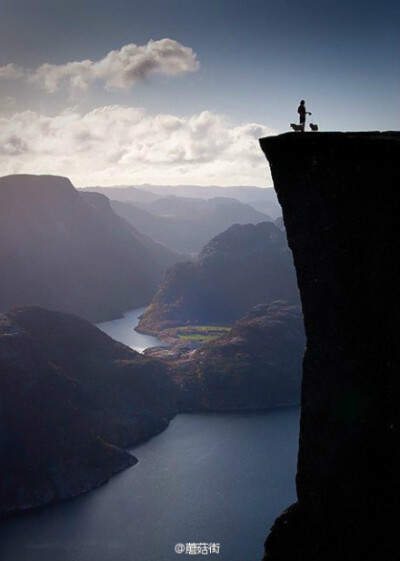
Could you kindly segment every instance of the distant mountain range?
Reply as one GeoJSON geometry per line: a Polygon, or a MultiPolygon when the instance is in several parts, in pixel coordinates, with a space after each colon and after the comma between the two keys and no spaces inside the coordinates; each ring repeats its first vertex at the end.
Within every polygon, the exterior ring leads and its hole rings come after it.
{"type": "Polygon", "coordinates": [[[271,222],[265,222],[255,225],[235,225],[211,240],[203,249],[197,262],[186,262],[173,265],[167,272],[163,282],[139,323],[138,330],[149,333],[156,333],[166,328],[182,325],[202,325],[231,322],[243,317],[255,305],[276,300],[285,300],[291,303],[299,303],[299,297],[291,253],[287,245],[286,234],[271,222]]]}
{"type": "Polygon", "coordinates": [[[0,310],[5,311],[15,306],[28,305],[38,305],[57,310],[71,312],[95,321],[103,320],[118,316],[125,310],[147,304],[153,295],[168,265],[182,259],[180,255],[155,242],[114,213],[106,196],[94,193],[79,193],[66,178],[51,176],[17,175],[0,178],[0,310]]]}
{"type": "Polygon", "coordinates": [[[251,206],[230,198],[220,197],[211,199],[191,198],[185,198],[170,195],[153,201],[132,203],[116,201],[111,201],[111,205],[114,211],[144,233],[161,242],[171,249],[192,253],[199,252],[202,248],[211,238],[227,229],[230,225],[237,224],[257,223],[273,219],[265,214],[258,211],[251,206]]]}
{"type": "Polygon", "coordinates": [[[265,188],[250,186],[227,186],[229,187],[213,186],[177,185],[173,186],[144,184],[136,186],[90,187],[86,187],[81,190],[95,191],[104,194],[111,199],[125,202],[142,203],[150,202],[160,198],[172,195],[181,198],[196,198],[209,199],[222,197],[223,198],[233,198],[245,204],[250,205],[258,211],[269,215],[274,219],[282,214],[275,192],[273,188],[265,188]]]}

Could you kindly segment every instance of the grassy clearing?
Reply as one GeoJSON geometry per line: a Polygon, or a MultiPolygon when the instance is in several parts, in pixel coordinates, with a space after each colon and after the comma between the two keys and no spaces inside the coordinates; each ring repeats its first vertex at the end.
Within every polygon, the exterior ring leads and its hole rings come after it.
{"type": "Polygon", "coordinates": [[[176,335],[179,339],[188,340],[192,340],[198,342],[208,342],[216,339],[221,336],[230,331],[231,326],[186,326],[184,327],[180,327],[175,329],[176,335]]]}

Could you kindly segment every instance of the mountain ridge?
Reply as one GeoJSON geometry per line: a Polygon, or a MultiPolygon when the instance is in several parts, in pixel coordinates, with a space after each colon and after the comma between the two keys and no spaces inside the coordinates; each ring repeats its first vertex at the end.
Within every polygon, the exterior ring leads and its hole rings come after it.
{"type": "Polygon", "coordinates": [[[2,271],[0,279],[0,310],[4,311],[20,305],[39,305],[57,310],[73,313],[97,321],[118,317],[124,310],[145,304],[150,300],[167,265],[179,260],[180,256],[141,234],[130,225],[114,214],[107,200],[95,195],[86,195],[86,200],[72,185],[68,179],[55,176],[14,175],[0,178],[0,260],[2,271]]]}

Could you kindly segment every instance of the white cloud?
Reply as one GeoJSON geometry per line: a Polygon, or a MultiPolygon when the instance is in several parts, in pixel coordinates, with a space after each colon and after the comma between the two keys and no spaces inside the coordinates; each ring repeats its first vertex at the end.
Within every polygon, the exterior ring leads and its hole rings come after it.
{"type": "Polygon", "coordinates": [[[94,184],[105,185],[151,183],[177,184],[181,183],[230,185],[235,184],[270,185],[268,166],[258,144],[258,137],[276,133],[265,126],[254,123],[234,125],[225,117],[209,111],[187,117],[182,117],[166,114],[151,116],[142,109],[115,105],[98,108],[83,114],[72,108],[52,117],[29,111],[18,113],[8,118],[0,118],[0,174],[23,173],[55,174],[68,176],[78,186],[94,184]]]}
{"type": "Polygon", "coordinates": [[[54,93],[62,87],[66,86],[72,91],[86,90],[91,82],[99,81],[107,88],[127,89],[136,82],[144,80],[154,74],[177,76],[184,73],[197,71],[199,65],[195,54],[193,50],[172,39],[165,38],[157,41],[150,40],[147,44],[140,46],[132,43],[124,46],[120,49],[111,51],[103,58],[97,61],[87,60],[69,62],[59,65],[45,63],[33,71],[25,70],[11,63],[0,68],[0,78],[19,78],[26,77],[30,83],[35,83],[49,93],[54,93]]]}
{"type": "Polygon", "coordinates": [[[18,66],[13,63],[8,64],[0,67],[0,78],[11,79],[15,79],[22,78],[25,74],[25,73],[22,68],[18,66]]]}

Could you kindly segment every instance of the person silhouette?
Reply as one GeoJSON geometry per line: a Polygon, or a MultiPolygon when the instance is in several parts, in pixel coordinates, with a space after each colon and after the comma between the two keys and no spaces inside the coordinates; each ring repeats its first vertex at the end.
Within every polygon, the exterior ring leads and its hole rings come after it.
{"type": "Polygon", "coordinates": [[[297,111],[299,114],[299,121],[302,128],[302,132],[304,132],[305,125],[306,119],[306,114],[311,115],[311,112],[307,112],[306,109],[305,104],[305,100],[301,100],[298,108],[297,111]]]}

